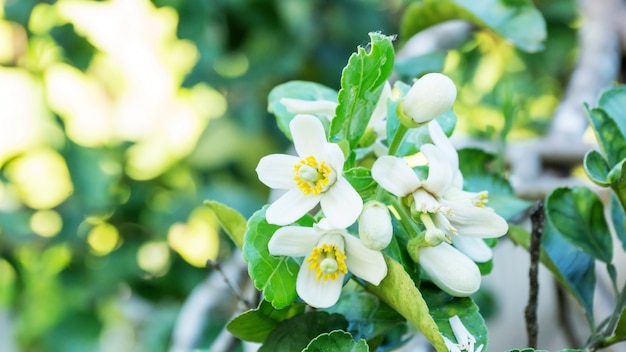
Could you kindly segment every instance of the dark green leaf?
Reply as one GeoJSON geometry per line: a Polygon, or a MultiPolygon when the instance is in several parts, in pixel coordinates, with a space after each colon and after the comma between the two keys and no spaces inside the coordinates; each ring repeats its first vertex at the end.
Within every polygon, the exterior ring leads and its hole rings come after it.
{"type": "Polygon", "coordinates": [[[587,108],[588,116],[592,127],[593,127],[596,137],[601,148],[608,163],[608,167],[612,168],[621,161],[626,158],[626,141],[621,133],[615,120],[609,116],[606,112],[600,109],[596,108],[589,110],[588,106],[587,108]]]}
{"type": "Polygon", "coordinates": [[[611,88],[604,92],[602,94],[599,99],[598,107],[606,112],[616,123],[623,136],[626,136],[626,111],[623,109],[626,105],[626,85],[620,85],[620,86],[611,88]]]}
{"type": "Polygon", "coordinates": [[[608,178],[609,168],[606,161],[602,155],[596,150],[590,150],[585,156],[583,165],[586,174],[593,182],[602,187],[608,187],[610,184],[607,179],[608,178]]]}
{"type": "Polygon", "coordinates": [[[336,110],[336,115],[331,124],[331,135],[333,140],[347,140],[352,150],[356,146],[365,130],[378,101],[384,84],[391,74],[394,62],[394,49],[392,43],[393,37],[383,35],[379,33],[370,33],[371,43],[369,53],[365,48],[359,47],[356,52],[350,58],[342,73],[341,86],[338,97],[339,104],[336,110]]]}
{"type": "Polygon", "coordinates": [[[282,321],[303,313],[306,306],[304,303],[295,303],[283,309],[276,309],[268,302],[263,299],[258,308],[247,311],[236,317],[226,325],[227,330],[238,338],[246,341],[257,342],[263,342],[267,337],[278,325],[282,321]]]}
{"type": "Polygon", "coordinates": [[[204,205],[210,208],[216,216],[220,224],[224,230],[238,247],[242,249],[244,237],[247,226],[247,220],[237,211],[221,203],[213,201],[205,201],[204,205]]]}
{"type": "MultiPolygon", "coordinates": [[[[333,102],[337,102],[337,91],[317,83],[304,81],[290,81],[274,87],[270,92],[268,98],[268,110],[276,116],[278,126],[288,139],[292,139],[289,128],[289,124],[296,114],[289,112],[286,108],[280,101],[283,98],[290,98],[313,101],[318,100],[325,100],[333,102]]],[[[323,118],[321,120],[325,127],[328,127],[328,120],[323,118]]]]}
{"type": "Polygon", "coordinates": [[[510,41],[520,49],[530,52],[535,52],[543,49],[543,43],[546,38],[546,23],[540,12],[533,6],[532,2],[524,0],[516,1],[486,0],[482,1],[462,0],[429,0],[411,4],[406,10],[403,16],[400,30],[402,38],[409,38],[418,32],[433,25],[453,19],[464,19],[484,27],[489,28],[510,41]]]}
{"type": "Polygon", "coordinates": [[[612,259],[612,239],[604,215],[604,207],[597,195],[586,187],[578,187],[574,188],[557,188],[547,197],[545,205],[546,213],[553,225],[565,239],[589,255],[606,263],[610,263],[612,259]]]}
{"type": "Polygon", "coordinates": [[[626,338],[626,313],[625,315],[626,310],[622,310],[614,334],[617,339],[621,339],[626,338]]]}
{"type": "Polygon", "coordinates": [[[330,314],[326,312],[318,311],[301,314],[280,323],[276,329],[270,333],[265,342],[259,349],[259,352],[294,351],[302,351],[313,339],[321,334],[337,330],[345,330],[349,324],[340,314],[330,314]]]}
{"type": "Polygon", "coordinates": [[[338,330],[326,333],[320,335],[311,341],[308,345],[302,352],[368,352],[369,348],[367,342],[361,338],[358,342],[354,340],[350,334],[344,331],[338,330]]]}
{"type": "Polygon", "coordinates": [[[612,222],[618,238],[622,243],[622,248],[626,251],[626,217],[622,208],[615,194],[611,194],[610,207],[610,214],[612,222]]]}

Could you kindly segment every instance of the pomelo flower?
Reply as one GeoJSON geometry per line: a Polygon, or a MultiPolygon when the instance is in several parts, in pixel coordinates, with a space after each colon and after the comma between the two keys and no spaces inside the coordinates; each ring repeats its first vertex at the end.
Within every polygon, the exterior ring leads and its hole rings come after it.
{"type": "Polygon", "coordinates": [[[361,242],[368,248],[376,250],[381,250],[387,247],[391,241],[393,233],[393,229],[391,220],[391,216],[386,205],[377,201],[369,201],[364,205],[363,210],[358,220],[358,231],[361,242]]]}
{"type": "Polygon", "coordinates": [[[326,308],[335,304],[339,298],[343,284],[344,277],[349,271],[356,276],[377,286],[387,274],[387,267],[381,252],[365,247],[359,239],[349,234],[345,228],[338,228],[331,224],[325,218],[312,227],[294,226],[286,226],[277,230],[269,241],[268,246],[270,254],[300,257],[306,257],[301,266],[297,276],[296,289],[299,296],[309,305],[319,308],[326,308]]]}
{"type": "Polygon", "coordinates": [[[404,98],[400,102],[399,107],[399,117],[402,122],[411,127],[416,127],[432,120],[450,109],[456,97],[456,87],[450,78],[440,73],[428,73],[416,81],[411,87],[404,98]],[[410,122],[405,116],[412,120],[410,122]]]}
{"type": "Polygon", "coordinates": [[[319,204],[326,217],[334,225],[340,227],[346,227],[354,223],[361,212],[363,204],[359,194],[342,175],[345,158],[338,144],[327,142],[325,132],[322,124],[316,117],[309,115],[298,115],[290,122],[290,130],[292,135],[297,156],[281,154],[274,154],[263,157],[259,162],[256,171],[261,182],[274,189],[286,189],[286,193],[268,207],[266,214],[267,221],[272,224],[285,225],[292,223],[319,204]]]}

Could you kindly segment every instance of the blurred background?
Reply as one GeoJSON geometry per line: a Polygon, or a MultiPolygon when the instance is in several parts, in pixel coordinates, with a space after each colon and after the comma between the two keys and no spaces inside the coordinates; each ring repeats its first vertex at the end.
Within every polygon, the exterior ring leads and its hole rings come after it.
{"type": "MultiPolygon", "coordinates": [[[[229,205],[247,217],[267,201],[268,191],[257,179],[254,170],[262,155],[283,151],[290,145],[267,110],[267,96],[272,87],[290,80],[311,80],[339,90],[341,71],[356,46],[368,44],[370,30],[397,35],[405,7],[412,1],[340,0],[146,0],[70,1],[0,0],[0,351],[167,351],[178,314],[189,294],[208,276],[207,259],[224,261],[235,249],[202,201],[210,199],[229,205]]],[[[573,0],[536,1],[549,26],[545,50],[529,55],[488,30],[478,30],[442,58],[442,70],[452,77],[460,91],[456,105],[459,132],[503,146],[505,142],[545,135],[577,56],[576,31],[581,23],[573,0]]],[[[210,316],[197,346],[207,348],[230,316],[210,316]]],[[[410,39],[398,36],[398,49],[410,39]]]]}

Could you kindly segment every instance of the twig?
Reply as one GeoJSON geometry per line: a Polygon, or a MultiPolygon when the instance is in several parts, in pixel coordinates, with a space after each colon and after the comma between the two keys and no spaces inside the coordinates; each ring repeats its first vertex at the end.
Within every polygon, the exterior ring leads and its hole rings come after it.
{"type": "Polygon", "coordinates": [[[529,297],[528,304],[525,310],[526,326],[528,338],[528,347],[537,348],[537,340],[538,330],[537,315],[538,293],[539,289],[538,280],[538,267],[540,251],[540,244],[543,230],[544,220],[544,216],[543,201],[538,201],[534,207],[531,214],[532,230],[529,248],[530,259],[529,280],[529,297]]]}

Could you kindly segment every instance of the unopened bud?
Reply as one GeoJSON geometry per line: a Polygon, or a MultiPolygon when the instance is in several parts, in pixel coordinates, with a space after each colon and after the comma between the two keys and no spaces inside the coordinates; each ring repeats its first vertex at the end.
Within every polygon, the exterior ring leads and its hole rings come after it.
{"type": "Polygon", "coordinates": [[[439,73],[430,73],[425,75],[415,82],[401,102],[398,106],[402,112],[412,119],[414,123],[419,125],[424,124],[444,113],[450,109],[456,97],[456,88],[451,79],[444,75],[439,73]]]}
{"type": "Polygon", "coordinates": [[[363,245],[374,250],[383,250],[390,242],[392,237],[393,231],[391,220],[391,216],[386,206],[378,201],[370,201],[365,204],[362,212],[359,218],[358,223],[359,236],[363,245]]]}

